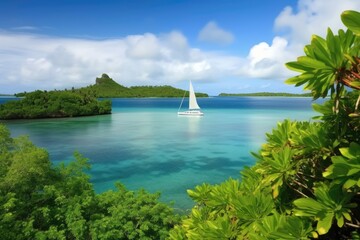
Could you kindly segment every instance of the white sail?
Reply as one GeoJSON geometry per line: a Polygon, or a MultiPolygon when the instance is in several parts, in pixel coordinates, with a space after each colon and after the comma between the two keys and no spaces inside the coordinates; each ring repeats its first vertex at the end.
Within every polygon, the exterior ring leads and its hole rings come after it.
{"type": "Polygon", "coordinates": [[[189,109],[193,110],[198,109],[200,109],[199,105],[198,105],[195,94],[191,81],[190,80],[189,96],[189,109]]]}
{"type": "Polygon", "coordinates": [[[197,102],[195,94],[191,81],[190,80],[189,93],[189,110],[185,111],[180,111],[182,106],[183,101],[185,97],[185,92],[179,107],[178,111],[178,115],[193,116],[203,116],[204,114],[205,113],[201,112],[200,108],[197,102]]]}

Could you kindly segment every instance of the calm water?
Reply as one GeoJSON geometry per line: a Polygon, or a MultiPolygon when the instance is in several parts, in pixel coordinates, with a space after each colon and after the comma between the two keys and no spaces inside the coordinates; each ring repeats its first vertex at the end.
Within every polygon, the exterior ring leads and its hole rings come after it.
{"type": "MultiPolygon", "coordinates": [[[[230,177],[238,178],[240,170],[246,165],[254,164],[254,158],[250,155],[250,151],[257,151],[265,139],[265,133],[270,131],[280,121],[286,118],[297,120],[310,120],[312,116],[318,115],[311,109],[311,98],[255,97],[215,97],[197,99],[205,114],[204,117],[177,117],[177,112],[181,99],[160,99],[156,98],[136,99],[113,99],[113,111],[112,115],[62,119],[25,120],[3,121],[10,129],[14,137],[26,134],[37,145],[47,149],[53,162],[66,161],[72,160],[73,151],[78,151],[91,160],[92,168],[90,172],[96,191],[100,192],[113,188],[115,181],[120,181],[132,190],[144,188],[151,192],[162,191],[162,201],[175,201],[175,207],[184,209],[191,208],[193,203],[187,195],[186,190],[204,182],[213,184],[222,182],[230,177]]],[[[9,99],[2,97],[0,103],[9,99]]]]}

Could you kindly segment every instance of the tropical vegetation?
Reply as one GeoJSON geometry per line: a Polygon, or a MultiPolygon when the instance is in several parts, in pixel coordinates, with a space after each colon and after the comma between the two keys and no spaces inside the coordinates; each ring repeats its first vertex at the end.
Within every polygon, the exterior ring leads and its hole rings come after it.
{"type": "Polygon", "coordinates": [[[196,204],[187,217],[170,232],[170,239],[300,239],[318,238],[323,239],[360,239],[360,113],[359,109],[360,93],[360,13],[353,11],[344,11],[341,16],[343,23],[349,28],[345,31],[340,29],[337,35],[328,29],[326,38],[314,35],[310,43],[304,47],[305,55],[285,65],[290,69],[299,72],[297,76],[290,78],[285,82],[299,86],[304,85],[305,90],[311,91],[313,98],[330,97],[323,105],[314,104],[314,108],[321,115],[311,122],[303,122],[286,120],[280,123],[272,132],[267,134],[267,141],[258,153],[253,153],[257,160],[254,166],[244,168],[241,173],[241,180],[231,179],[216,185],[202,184],[187,192],[196,204]]]}
{"type": "Polygon", "coordinates": [[[25,94],[25,98],[18,100],[12,100],[0,105],[0,119],[23,119],[46,118],[72,117],[79,116],[87,116],[92,115],[107,114],[111,113],[111,100],[106,100],[100,101],[93,95],[87,93],[71,91],[42,91],[38,90],[33,92],[25,94]]]}
{"type": "MultiPolygon", "coordinates": [[[[95,93],[96,97],[109,98],[122,98],[145,97],[182,97],[186,92],[186,91],[169,86],[134,86],[128,88],[117,83],[111,78],[106,74],[102,74],[101,78],[96,78],[96,84],[78,90],[83,91],[89,91],[95,93]]],[[[208,97],[208,95],[204,93],[196,93],[196,96],[201,97],[208,97]]]]}
{"type": "MultiPolygon", "coordinates": [[[[188,91],[187,91],[169,86],[140,86],[126,87],[119,84],[107,75],[108,74],[103,73],[101,77],[96,78],[95,84],[80,88],[77,89],[73,88],[70,90],[64,90],[69,91],[76,92],[81,94],[92,95],[98,98],[126,98],[165,97],[183,97],[184,95],[188,95],[188,91]]],[[[207,93],[196,93],[196,97],[208,97],[207,93]]],[[[15,94],[19,97],[26,96],[27,94],[26,92],[15,94]]]]}
{"type": "Polygon", "coordinates": [[[74,160],[67,165],[61,164],[56,166],[52,165],[47,151],[32,144],[27,137],[11,138],[9,130],[4,125],[0,123],[0,235],[2,240],[47,239],[165,239],[169,231],[179,219],[170,206],[159,201],[159,193],[150,194],[144,190],[129,191],[120,183],[116,183],[116,190],[111,190],[97,195],[86,172],[90,167],[89,161],[78,153],[74,153],[74,160]]]}

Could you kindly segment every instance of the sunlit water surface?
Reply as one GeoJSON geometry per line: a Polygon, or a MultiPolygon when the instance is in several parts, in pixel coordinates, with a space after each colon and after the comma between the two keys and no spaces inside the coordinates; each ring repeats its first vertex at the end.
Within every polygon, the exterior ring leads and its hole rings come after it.
{"type": "MultiPolygon", "coordinates": [[[[230,177],[239,178],[241,168],[253,165],[255,160],[250,154],[251,150],[256,152],[265,141],[265,133],[270,131],[280,121],[287,118],[294,120],[310,120],[316,113],[311,109],[311,98],[255,97],[214,97],[197,99],[205,114],[203,117],[183,117],[177,116],[177,112],[181,99],[161,99],[155,98],[133,99],[113,99],[113,113],[109,115],[76,118],[31,120],[1,121],[9,127],[14,137],[26,134],[37,145],[47,149],[53,162],[70,161],[75,150],[89,158],[92,165],[91,173],[91,179],[97,192],[101,192],[114,188],[114,182],[119,181],[125,184],[127,188],[132,190],[143,188],[151,192],[161,191],[161,201],[174,201],[176,208],[187,209],[192,207],[193,202],[187,195],[186,190],[204,182],[214,184],[222,182],[230,177]]],[[[0,103],[9,99],[2,97],[0,103]]]]}

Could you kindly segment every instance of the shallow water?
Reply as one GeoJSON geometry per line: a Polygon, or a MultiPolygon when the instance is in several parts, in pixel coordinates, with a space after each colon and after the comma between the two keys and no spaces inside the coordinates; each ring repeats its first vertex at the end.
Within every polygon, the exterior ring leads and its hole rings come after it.
{"type": "MultiPolygon", "coordinates": [[[[250,155],[250,151],[257,151],[265,140],[265,133],[270,131],[278,122],[286,118],[294,120],[310,120],[312,116],[318,115],[311,109],[311,98],[259,97],[215,97],[211,98],[199,98],[198,102],[205,114],[203,117],[195,117],[177,116],[177,112],[181,99],[175,98],[166,99],[158,98],[128,99],[113,99],[113,113],[109,115],[76,118],[3,121],[10,129],[13,136],[28,135],[35,144],[47,149],[53,162],[69,161],[72,157],[74,151],[78,151],[91,160],[92,168],[90,172],[92,181],[97,192],[105,191],[114,187],[114,182],[119,181],[125,184],[127,188],[132,189],[144,188],[151,192],[161,191],[163,201],[174,201],[176,208],[187,209],[192,207],[193,201],[186,195],[186,190],[204,182],[214,184],[222,182],[230,177],[238,178],[240,170],[245,166],[254,164],[254,158],[250,155]]],[[[9,99],[2,97],[0,103],[9,99]]]]}

